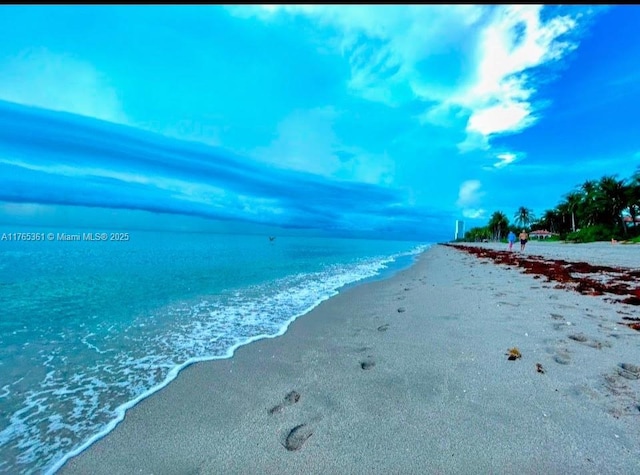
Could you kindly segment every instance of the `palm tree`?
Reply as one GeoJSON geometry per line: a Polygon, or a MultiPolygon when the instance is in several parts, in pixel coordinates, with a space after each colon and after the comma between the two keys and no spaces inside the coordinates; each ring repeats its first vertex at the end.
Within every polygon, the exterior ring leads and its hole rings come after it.
{"type": "Polygon", "coordinates": [[[596,180],[587,180],[579,187],[583,194],[581,206],[582,212],[586,221],[585,225],[590,226],[594,224],[597,218],[597,210],[595,206],[596,195],[598,191],[598,185],[596,180]]]}
{"type": "Polygon", "coordinates": [[[558,210],[546,210],[538,223],[542,228],[547,229],[551,232],[556,233],[558,229],[558,225],[560,216],[558,210]]]}
{"type": "Polygon", "coordinates": [[[499,211],[495,211],[492,215],[489,222],[488,226],[491,231],[493,239],[499,241],[503,233],[507,231],[509,223],[507,216],[503,212],[499,211]]]}
{"type": "Polygon", "coordinates": [[[484,239],[489,237],[489,232],[487,227],[476,227],[469,230],[465,233],[465,241],[480,241],[484,239]]]}
{"type": "Polygon", "coordinates": [[[576,228],[576,221],[575,217],[578,210],[583,200],[583,196],[579,192],[576,191],[568,193],[565,197],[568,212],[571,214],[572,231],[575,232],[576,228]]]}
{"type": "Polygon", "coordinates": [[[514,216],[515,220],[519,227],[527,227],[534,219],[532,211],[524,206],[520,206],[514,216]]]}
{"type": "Polygon", "coordinates": [[[627,207],[628,201],[626,187],[624,181],[615,179],[615,176],[605,176],[600,179],[599,184],[599,192],[596,201],[603,212],[605,218],[609,225],[615,227],[621,225],[625,234],[627,234],[627,228],[622,217],[622,211],[627,207]]]}
{"type": "Polygon", "coordinates": [[[634,231],[636,230],[637,223],[636,219],[640,214],[640,167],[628,181],[626,188],[627,210],[632,220],[634,231]]]}
{"type": "MultiPolygon", "coordinates": [[[[554,209],[545,211],[542,218],[534,225],[547,227],[553,232],[563,235],[572,230],[588,227],[596,227],[589,233],[585,233],[585,237],[613,233],[614,237],[621,226],[625,237],[631,233],[634,237],[640,235],[640,221],[636,221],[640,213],[640,165],[631,177],[625,180],[620,180],[614,176],[605,176],[598,180],[586,180],[572,191],[565,195],[563,199],[554,209]],[[628,225],[629,221],[633,222],[632,226],[628,225]]],[[[526,207],[520,207],[515,215],[515,222],[521,226],[536,221],[526,207]]]]}
{"type": "Polygon", "coordinates": [[[562,219],[558,221],[558,227],[561,233],[566,233],[569,229],[566,222],[566,218],[569,213],[568,206],[565,202],[560,202],[556,207],[554,211],[562,219]]]}

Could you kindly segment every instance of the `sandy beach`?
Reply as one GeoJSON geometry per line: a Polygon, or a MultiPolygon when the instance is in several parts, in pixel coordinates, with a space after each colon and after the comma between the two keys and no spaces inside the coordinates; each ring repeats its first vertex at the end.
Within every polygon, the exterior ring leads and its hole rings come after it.
{"type": "MultiPolygon", "coordinates": [[[[128,411],[125,419],[115,430],[61,468],[61,474],[304,474],[543,473],[640,473],[640,333],[619,323],[624,316],[640,317],[639,308],[563,289],[509,267],[498,265],[451,247],[436,245],[421,255],[416,264],[391,278],[349,288],[295,321],[283,336],[259,341],[238,349],[232,359],[195,364],[185,369],[174,382],[128,411]],[[516,346],[522,357],[508,361],[507,351],[516,346]]],[[[640,246],[530,244],[526,252],[573,260],[631,267],[640,263],[640,246]]]]}
{"type": "MultiPolygon", "coordinates": [[[[582,261],[597,265],[619,266],[636,269],[640,268],[640,244],[627,244],[604,242],[599,242],[576,244],[554,241],[547,242],[535,239],[526,243],[524,255],[539,255],[547,258],[562,259],[575,262],[582,261]]],[[[474,246],[490,249],[507,251],[508,243],[490,243],[473,243],[474,246]]],[[[513,251],[519,252],[520,244],[518,240],[513,247],[513,251]]]]}

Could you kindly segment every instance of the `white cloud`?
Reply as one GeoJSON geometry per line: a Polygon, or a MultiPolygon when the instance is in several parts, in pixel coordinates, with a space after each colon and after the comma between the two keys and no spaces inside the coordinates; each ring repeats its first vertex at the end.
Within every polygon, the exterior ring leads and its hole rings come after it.
{"type": "Polygon", "coordinates": [[[248,153],[261,161],[270,163],[282,168],[287,168],[340,179],[378,184],[388,184],[393,179],[394,161],[384,154],[372,154],[357,147],[342,144],[334,131],[333,126],[340,113],[332,107],[321,107],[316,109],[295,111],[280,122],[277,129],[277,136],[267,147],[260,147],[248,153]]]}
{"type": "Polygon", "coordinates": [[[467,126],[467,131],[480,133],[482,136],[487,137],[493,134],[503,132],[514,132],[523,129],[532,123],[533,119],[530,115],[530,104],[526,103],[503,103],[494,106],[479,110],[470,117],[467,126]]]}
{"type": "Polygon", "coordinates": [[[486,11],[485,7],[469,5],[431,6],[357,6],[306,5],[302,6],[264,6],[232,8],[230,13],[245,17],[253,15],[266,21],[280,18],[284,15],[302,15],[316,22],[320,27],[327,27],[336,35],[328,41],[337,51],[345,56],[350,66],[350,78],[348,84],[352,91],[368,99],[393,104],[398,101],[394,89],[405,90],[398,85],[407,84],[411,93],[403,99],[413,99],[416,95],[422,97],[421,90],[433,86],[430,94],[439,88],[438,99],[446,98],[451,89],[448,77],[441,77],[442,70],[426,79],[414,70],[420,62],[431,55],[446,55],[457,47],[467,28],[472,26],[486,11]]]}
{"type": "Polygon", "coordinates": [[[337,138],[333,130],[333,123],[338,113],[333,107],[323,107],[309,110],[296,110],[282,120],[277,127],[277,137],[269,146],[256,149],[253,154],[258,158],[284,168],[289,168],[319,174],[334,174],[339,165],[339,160],[326,160],[326,157],[331,157],[333,148],[337,143],[337,138]]]}
{"type": "Polygon", "coordinates": [[[467,180],[460,185],[457,203],[458,206],[463,207],[467,207],[476,205],[484,193],[480,191],[481,186],[481,182],[478,180],[467,180]]]}
{"type": "MultiPolygon", "coordinates": [[[[200,182],[186,181],[164,176],[141,175],[123,171],[91,167],[72,166],[61,164],[34,164],[15,159],[8,159],[0,158],[0,164],[6,164],[53,175],[81,178],[92,178],[96,177],[109,178],[126,183],[142,184],[165,191],[167,197],[185,202],[204,205],[227,216],[231,209],[246,215],[263,219],[265,216],[284,215],[286,211],[277,198],[267,198],[239,194],[224,188],[200,182]]],[[[28,205],[8,203],[0,204],[0,214],[8,214],[14,216],[21,216],[40,215],[51,211],[50,207],[38,204],[28,205]]]]}
{"type": "Polygon", "coordinates": [[[514,162],[517,158],[517,156],[513,153],[508,152],[504,152],[504,153],[499,154],[495,157],[500,161],[494,163],[494,167],[497,168],[502,168],[514,162]]]}
{"type": "Polygon", "coordinates": [[[495,134],[519,132],[537,121],[536,109],[532,103],[536,91],[536,81],[527,72],[532,69],[561,59],[576,47],[575,43],[563,40],[563,35],[578,27],[577,20],[593,12],[588,8],[584,12],[576,10],[574,17],[557,15],[543,21],[541,16],[543,5],[516,5],[478,6],[471,5],[351,6],[308,5],[294,6],[243,7],[242,15],[255,15],[265,20],[296,14],[308,17],[335,33],[332,43],[348,60],[350,68],[349,88],[365,98],[392,105],[417,98],[432,103],[433,107],[420,116],[419,120],[447,126],[453,121],[459,125],[462,117],[468,118],[466,125],[467,138],[459,147],[461,151],[488,147],[490,139],[495,134]]]}
{"type": "Polygon", "coordinates": [[[60,164],[39,164],[26,162],[20,159],[4,158],[0,158],[0,164],[5,164],[35,171],[57,175],[76,177],[98,177],[111,178],[132,183],[149,184],[151,180],[147,176],[118,171],[114,170],[91,167],[83,167],[60,164]]]}
{"type": "Polygon", "coordinates": [[[0,76],[0,99],[25,105],[78,114],[118,123],[128,123],[115,89],[109,85],[108,80],[90,64],[67,55],[54,53],[44,49],[29,49],[1,64],[2,72],[0,76]]]}
{"type": "Polygon", "coordinates": [[[467,180],[460,185],[457,202],[456,205],[462,209],[462,214],[465,218],[474,219],[478,219],[484,217],[486,211],[478,206],[482,197],[485,193],[481,191],[481,182],[478,180],[467,180]]]}
{"type": "Polygon", "coordinates": [[[486,210],[482,209],[478,209],[468,208],[469,209],[464,209],[462,212],[463,217],[470,219],[479,219],[483,218],[486,214],[486,210]]]}
{"type": "Polygon", "coordinates": [[[483,150],[488,150],[490,147],[488,138],[484,135],[478,132],[472,132],[474,131],[468,133],[464,141],[459,143],[457,146],[458,150],[463,153],[478,149],[483,150]]]}
{"type": "Polygon", "coordinates": [[[463,120],[468,116],[464,109],[451,103],[445,103],[443,102],[432,107],[422,114],[418,116],[418,120],[423,124],[428,123],[444,127],[451,127],[463,120]]]}
{"type": "Polygon", "coordinates": [[[138,174],[120,170],[94,167],[73,166],[62,164],[43,164],[29,163],[18,159],[0,158],[0,163],[53,175],[83,178],[93,178],[97,177],[114,179],[122,182],[152,186],[170,192],[173,198],[189,201],[214,205],[218,204],[222,207],[227,205],[223,200],[229,199],[229,194],[222,188],[207,184],[181,180],[162,176],[156,176],[145,174],[138,174]]]}
{"type": "Polygon", "coordinates": [[[534,81],[524,72],[531,69],[559,59],[575,48],[575,44],[558,39],[577,26],[576,21],[568,16],[555,17],[543,23],[540,18],[543,7],[539,5],[523,6],[511,5],[497,10],[492,22],[480,34],[480,56],[477,65],[477,79],[471,88],[451,100],[455,103],[459,103],[472,111],[467,124],[467,132],[477,132],[488,138],[494,134],[520,131],[534,123],[536,119],[531,100],[536,91],[534,81]]]}

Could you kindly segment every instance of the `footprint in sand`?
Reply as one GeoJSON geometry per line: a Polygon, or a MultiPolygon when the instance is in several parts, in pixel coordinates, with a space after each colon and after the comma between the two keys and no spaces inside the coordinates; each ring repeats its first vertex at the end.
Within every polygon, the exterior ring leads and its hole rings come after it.
{"type": "Polygon", "coordinates": [[[554,323],[553,325],[553,329],[558,331],[563,330],[567,328],[567,324],[565,323],[554,323]]]}
{"type": "Polygon", "coordinates": [[[632,415],[637,416],[640,411],[640,405],[637,403],[635,390],[630,386],[630,382],[635,380],[640,379],[640,366],[628,363],[621,363],[611,373],[603,375],[604,382],[604,386],[609,396],[613,396],[613,400],[610,400],[610,407],[609,411],[614,417],[618,418],[622,416],[632,415]]]}
{"type": "Polygon", "coordinates": [[[591,340],[587,342],[586,341],[585,345],[596,349],[602,349],[603,347],[607,348],[611,348],[613,346],[611,342],[607,341],[591,340]]]}
{"type": "Polygon", "coordinates": [[[291,391],[285,395],[283,402],[271,408],[268,412],[270,414],[274,414],[282,412],[286,406],[292,405],[296,403],[300,400],[300,394],[296,391],[291,391]]]}
{"type": "Polygon", "coordinates": [[[554,321],[553,325],[553,329],[558,331],[567,328],[569,325],[565,319],[565,317],[559,314],[551,313],[551,317],[554,321]]]}
{"type": "Polygon", "coordinates": [[[624,378],[630,380],[636,380],[640,379],[640,366],[634,364],[626,363],[621,363],[617,369],[618,374],[624,378]]]}
{"type": "Polygon", "coordinates": [[[561,348],[556,350],[556,354],[553,356],[553,360],[557,363],[563,365],[567,365],[571,363],[571,357],[569,351],[565,349],[561,348]]]}
{"type": "Polygon", "coordinates": [[[283,445],[287,450],[291,451],[295,451],[300,449],[307,440],[313,433],[313,429],[308,424],[304,423],[296,426],[289,432],[283,445]]]}
{"type": "Polygon", "coordinates": [[[588,339],[585,335],[580,333],[581,334],[574,334],[568,335],[568,338],[575,341],[580,342],[584,342],[588,341],[588,339]]]}
{"type": "Polygon", "coordinates": [[[562,309],[573,309],[574,307],[570,305],[562,304],[557,304],[557,308],[558,307],[562,309]]]}
{"type": "Polygon", "coordinates": [[[612,347],[611,343],[607,342],[603,342],[596,340],[591,340],[585,335],[581,333],[577,334],[572,334],[568,335],[568,338],[575,341],[590,347],[597,349],[602,349],[602,347],[612,347]]]}
{"type": "Polygon", "coordinates": [[[375,366],[375,362],[372,357],[373,356],[368,356],[365,360],[361,361],[360,364],[361,369],[365,370],[369,370],[373,368],[375,366]]]}

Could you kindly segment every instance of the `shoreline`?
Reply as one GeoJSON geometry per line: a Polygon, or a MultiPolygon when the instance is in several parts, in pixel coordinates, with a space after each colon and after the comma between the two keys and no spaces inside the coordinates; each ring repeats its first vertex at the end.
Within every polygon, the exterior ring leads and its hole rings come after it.
{"type": "MultiPolygon", "coordinates": [[[[117,426],[123,422],[128,411],[146,399],[161,391],[169,385],[187,368],[195,364],[219,361],[233,358],[237,350],[247,345],[266,339],[272,339],[280,337],[287,332],[292,323],[309,313],[324,302],[348,290],[368,283],[381,281],[392,278],[397,273],[406,270],[415,264],[420,255],[427,251],[421,251],[416,254],[409,254],[397,257],[378,273],[343,285],[332,294],[316,302],[308,308],[290,318],[278,333],[270,335],[258,335],[250,338],[229,348],[223,356],[193,358],[173,368],[162,383],[149,389],[134,399],[123,404],[117,408],[118,417],[112,420],[100,431],[76,448],[66,454],[54,464],[43,472],[47,475],[52,475],[59,472],[62,467],[70,460],[88,450],[97,442],[110,434],[117,426]]],[[[427,249],[436,244],[428,243],[427,249]]]]}
{"type": "Polygon", "coordinates": [[[131,408],[114,430],[62,466],[58,473],[155,473],[159,471],[213,473],[222,465],[231,473],[311,469],[312,473],[381,473],[381,469],[419,474],[421,469],[461,473],[473,466],[488,469],[498,467],[534,471],[535,466],[553,471],[575,469],[592,473],[637,467],[638,450],[632,443],[640,433],[631,425],[633,397],[637,398],[638,380],[619,378],[618,363],[634,364],[634,331],[615,328],[611,313],[616,307],[597,297],[570,294],[565,290],[545,288],[530,277],[492,265],[480,265],[480,259],[436,245],[420,255],[413,265],[384,280],[365,283],[338,293],[291,323],[283,335],[239,347],[232,358],[192,364],[182,370],[174,381],[131,408]],[[290,430],[303,423],[312,434],[295,452],[284,449],[290,430]],[[530,316],[544,304],[550,306],[544,318],[521,321],[511,316],[516,309],[530,316]],[[607,376],[614,384],[630,386],[624,398],[606,393],[607,376]],[[504,352],[515,345],[523,352],[522,360],[507,362],[504,352]],[[580,329],[587,335],[583,341],[573,340],[566,330],[580,329]],[[295,390],[300,400],[289,404],[282,399],[295,390]],[[544,375],[534,371],[534,359],[547,369],[544,375]],[[602,435],[596,444],[580,434],[602,435]],[[591,342],[609,343],[596,349],[591,342]],[[618,336],[603,338],[602,331],[618,336]],[[281,412],[268,413],[279,404],[281,412]],[[568,436],[573,445],[565,448],[568,436]]]}

